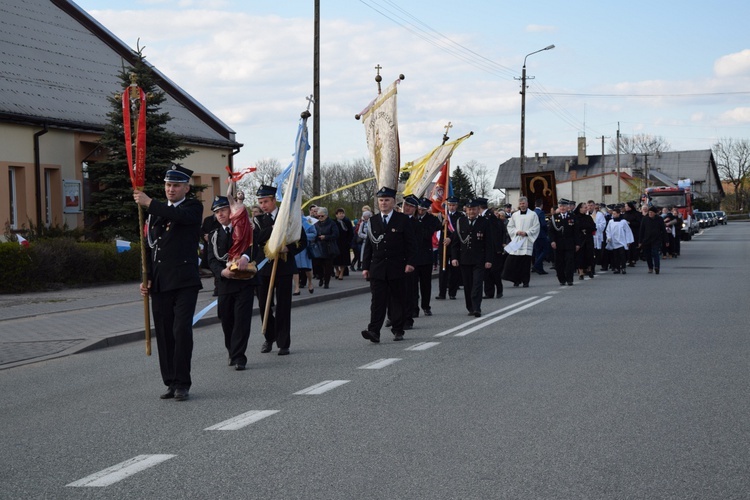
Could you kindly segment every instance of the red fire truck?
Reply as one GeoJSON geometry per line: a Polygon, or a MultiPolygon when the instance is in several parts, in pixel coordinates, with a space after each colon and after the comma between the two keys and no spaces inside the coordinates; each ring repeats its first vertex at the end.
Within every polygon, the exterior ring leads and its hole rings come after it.
{"type": "Polygon", "coordinates": [[[682,239],[686,240],[690,240],[697,231],[693,222],[695,219],[693,211],[693,195],[691,191],[689,181],[686,185],[681,181],[677,187],[652,187],[646,189],[646,194],[651,204],[660,208],[667,207],[676,207],[683,221],[682,233],[682,239]]]}

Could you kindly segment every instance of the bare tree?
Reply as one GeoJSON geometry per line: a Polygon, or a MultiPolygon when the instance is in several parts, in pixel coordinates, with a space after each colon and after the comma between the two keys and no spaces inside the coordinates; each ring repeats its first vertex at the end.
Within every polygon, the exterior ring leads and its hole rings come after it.
{"type": "Polygon", "coordinates": [[[738,211],[744,211],[746,195],[745,191],[747,182],[750,178],[750,141],[746,139],[736,140],[729,138],[721,138],[713,147],[713,153],[721,179],[728,182],[733,185],[734,189],[735,206],[733,208],[738,211]]]}
{"type": "MultiPolygon", "coordinates": [[[[377,186],[372,166],[369,160],[363,158],[347,162],[337,162],[322,164],[321,169],[321,193],[328,193],[315,204],[330,207],[344,207],[348,214],[356,214],[362,204],[372,203],[377,186]],[[336,191],[345,186],[350,186],[340,191],[336,191]],[[370,179],[363,183],[364,179],[370,179]]],[[[309,193],[308,187],[312,187],[312,173],[305,178],[305,192],[309,193]]]]}
{"type": "Polygon", "coordinates": [[[470,160],[461,167],[470,183],[476,196],[485,198],[489,198],[492,190],[492,180],[487,166],[474,160],[470,160]]]}
{"type": "MultiPolygon", "coordinates": [[[[655,136],[647,134],[635,134],[630,136],[624,135],[620,135],[620,154],[652,154],[669,151],[672,147],[663,136],[655,136]]],[[[608,148],[611,155],[617,153],[617,140],[614,138],[610,140],[608,148]]]]}
{"type": "Polygon", "coordinates": [[[281,166],[279,160],[274,158],[265,158],[260,160],[256,164],[256,170],[253,174],[247,175],[238,182],[238,188],[245,193],[245,197],[246,203],[254,203],[256,192],[261,185],[271,185],[276,177],[281,173],[281,166]]]}

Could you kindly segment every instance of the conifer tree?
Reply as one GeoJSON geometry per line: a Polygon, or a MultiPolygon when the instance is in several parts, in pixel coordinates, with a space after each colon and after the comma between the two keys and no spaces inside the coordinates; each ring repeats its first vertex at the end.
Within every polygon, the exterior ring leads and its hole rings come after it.
{"type": "MultiPolygon", "coordinates": [[[[112,89],[112,96],[108,98],[112,109],[107,115],[109,119],[99,143],[108,153],[105,160],[88,164],[92,191],[89,206],[85,211],[97,219],[92,228],[95,239],[105,240],[117,237],[133,241],[139,240],[139,227],[137,207],[133,199],[124,139],[123,118],[121,100],[115,93],[124,91],[131,84],[130,73],[136,74],[136,83],[150,96],[147,100],[145,182],[144,192],[158,199],[164,199],[164,173],[172,163],[177,163],[194,152],[182,146],[177,135],[166,130],[166,125],[171,119],[168,113],[162,111],[160,106],[166,99],[165,93],[157,88],[154,74],[145,61],[141,47],[136,52],[137,60],[133,66],[124,67],[119,75],[122,85],[120,89],[112,89]]],[[[192,186],[189,195],[194,195],[205,187],[192,186]]]]}
{"type": "Polygon", "coordinates": [[[465,174],[458,165],[453,171],[451,178],[454,196],[463,202],[475,197],[474,191],[468,178],[465,174]]]}

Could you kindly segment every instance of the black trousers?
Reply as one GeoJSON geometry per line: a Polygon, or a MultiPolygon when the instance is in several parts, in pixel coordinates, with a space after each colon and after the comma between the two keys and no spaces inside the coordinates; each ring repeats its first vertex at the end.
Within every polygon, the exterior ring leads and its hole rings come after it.
{"type": "Polygon", "coordinates": [[[154,321],[160,369],[164,385],[174,389],[189,389],[191,385],[191,363],[193,344],[193,334],[192,323],[200,287],[196,286],[161,292],[151,292],[152,313],[154,321]]]}
{"type": "Polygon", "coordinates": [[[403,329],[406,316],[406,276],[399,278],[386,280],[384,279],[370,279],[371,300],[370,313],[370,321],[366,330],[373,332],[379,337],[386,315],[386,310],[391,321],[391,331],[395,334],[403,334],[403,329]]]}
{"type": "Polygon", "coordinates": [[[225,344],[231,364],[240,364],[245,365],[247,361],[246,352],[250,332],[255,291],[255,286],[249,285],[234,293],[219,295],[218,299],[217,314],[221,322],[225,344]]]}
{"type": "MultiPolygon", "coordinates": [[[[269,310],[269,316],[266,329],[264,335],[266,342],[272,343],[276,343],[278,348],[290,348],[291,310],[293,286],[293,279],[292,275],[283,275],[281,276],[276,276],[274,286],[274,293],[271,298],[271,306],[269,310]]],[[[261,319],[265,321],[265,311],[270,285],[270,276],[262,276],[259,292],[259,307],[261,315],[261,319]]]]}
{"type": "Polygon", "coordinates": [[[484,264],[479,265],[460,265],[460,270],[462,277],[464,289],[465,303],[468,312],[481,312],[482,292],[485,271],[484,264]]]}
{"type": "Polygon", "coordinates": [[[484,279],[484,295],[488,297],[502,297],[503,293],[503,289],[502,276],[506,258],[506,254],[501,252],[495,254],[492,264],[492,268],[489,270],[485,270],[484,279]]]}
{"type": "Polygon", "coordinates": [[[418,284],[418,289],[417,291],[421,308],[423,311],[427,311],[431,310],[430,304],[432,281],[432,264],[416,266],[413,274],[415,274],[418,284]]]}
{"type": "MultiPolygon", "coordinates": [[[[406,288],[404,296],[405,297],[404,314],[404,325],[413,326],[415,317],[418,317],[419,313],[419,302],[418,289],[419,285],[416,271],[406,274],[405,282],[406,288]]],[[[388,314],[389,319],[393,322],[393,320],[390,315],[390,308],[388,314]]]]}
{"type": "Polygon", "coordinates": [[[573,279],[575,271],[575,249],[563,249],[557,248],[555,255],[555,269],[558,280],[562,283],[573,282],[573,279]]]}
{"type": "Polygon", "coordinates": [[[616,248],[612,250],[612,262],[611,262],[613,270],[625,270],[627,261],[627,250],[624,246],[620,248],[616,248]]]}
{"type": "Polygon", "coordinates": [[[446,261],[446,267],[444,271],[442,268],[442,250],[439,254],[439,259],[438,263],[439,269],[439,291],[438,295],[441,297],[445,297],[447,292],[448,296],[455,297],[462,281],[460,269],[451,266],[450,254],[446,261]]]}

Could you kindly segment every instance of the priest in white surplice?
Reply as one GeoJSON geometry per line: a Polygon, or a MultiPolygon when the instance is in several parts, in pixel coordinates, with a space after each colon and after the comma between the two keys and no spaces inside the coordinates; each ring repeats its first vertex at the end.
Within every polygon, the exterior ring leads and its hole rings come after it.
{"type": "Polygon", "coordinates": [[[626,266],[627,252],[629,245],[633,243],[634,239],[633,234],[627,221],[621,218],[621,211],[619,207],[613,208],[612,218],[607,225],[606,229],[607,245],[607,249],[613,251],[613,259],[612,268],[614,274],[626,274],[626,266]]]}
{"type": "Polygon", "coordinates": [[[507,232],[511,241],[505,248],[508,253],[503,270],[502,279],[513,282],[516,287],[522,284],[527,288],[529,284],[533,245],[540,232],[540,225],[539,218],[536,213],[528,208],[528,201],[526,197],[520,197],[518,203],[518,210],[513,212],[507,223],[507,232]]]}

